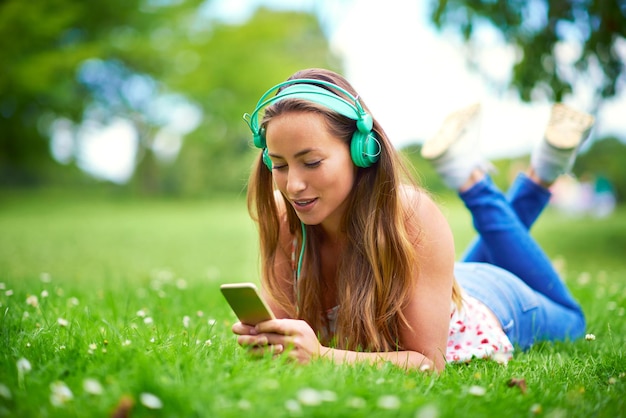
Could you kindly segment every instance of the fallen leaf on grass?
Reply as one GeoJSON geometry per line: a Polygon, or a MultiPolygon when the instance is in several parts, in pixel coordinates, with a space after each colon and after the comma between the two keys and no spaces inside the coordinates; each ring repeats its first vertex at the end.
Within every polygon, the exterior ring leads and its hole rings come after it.
{"type": "Polygon", "coordinates": [[[527,393],[527,386],[526,382],[524,378],[511,378],[506,384],[510,387],[518,387],[523,395],[527,393]]]}
{"type": "Polygon", "coordinates": [[[118,403],[115,408],[111,414],[111,418],[126,418],[130,416],[130,413],[134,405],[134,401],[132,397],[126,395],[121,397],[118,403]]]}

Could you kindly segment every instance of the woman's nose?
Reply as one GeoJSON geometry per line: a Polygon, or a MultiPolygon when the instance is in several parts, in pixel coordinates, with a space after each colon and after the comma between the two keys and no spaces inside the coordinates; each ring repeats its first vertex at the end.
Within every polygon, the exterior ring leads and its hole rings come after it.
{"type": "Polygon", "coordinates": [[[300,170],[294,169],[290,169],[288,173],[287,182],[287,187],[286,185],[287,192],[291,195],[296,195],[301,192],[306,188],[306,184],[305,179],[303,174],[300,170]]]}

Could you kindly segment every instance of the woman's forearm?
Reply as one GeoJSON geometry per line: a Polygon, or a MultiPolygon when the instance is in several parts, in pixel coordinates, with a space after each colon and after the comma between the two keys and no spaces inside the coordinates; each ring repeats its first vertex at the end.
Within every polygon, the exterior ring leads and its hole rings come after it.
{"type": "MultiPolygon", "coordinates": [[[[320,354],[322,358],[328,359],[336,363],[345,363],[352,364],[358,362],[365,362],[376,365],[388,362],[405,369],[418,369],[424,371],[430,371],[435,370],[434,362],[422,354],[415,351],[372,352],[359,352],[323,347],[320,354]]],[[[436,370],[438,372],[442,370],[436,370]]]]}

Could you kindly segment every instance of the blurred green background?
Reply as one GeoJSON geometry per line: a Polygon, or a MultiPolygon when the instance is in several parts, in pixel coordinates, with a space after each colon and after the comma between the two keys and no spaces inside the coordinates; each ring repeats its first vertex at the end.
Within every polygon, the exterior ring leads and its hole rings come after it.
{"type": "MultiPolygon", "coordinates": [[[[102,190],[120,195],[205,197],[243,193],[250,166],[256,153],[241,115],[251,111],[261,93],[300,68],[325,67],[342,72],[346,70],[344,56],[329,46],[329,25],[356,4],[366,14],[369,2],[353,0],[321,1],[117,0],[79,2],[68,0],[23,1],[5,0],[0,1],[0,191],[10,189],[36,190],[50,188],[102,190]],[[131,167],[117,177],[105,177],[94,169],[88,144],[95,137],[106,138],[100,153],[131,167]],[[241,19],[225,19],[218,12],[226,6],[242,10],[241,19]]],[[[518,52],[505,90],[526,102],[564,100],[582,83],[590,87],[594,112],[601,112],[604,101],[622,96],[624,81],[623,69],[626,22],[624,1],[532,1],[528,2],[440,0],[428,2],[428,25],[464,45],[470,68],[477,58],[472,55],[480,28],[489,27],[518,52]],[[577,58],[559,67],[558,46],[566,38],[579,46],[577,58]]],[[[576,173],[600,173],[610,181],[619,201],[626,197],[626,147],[622,138],[602,137],[592,141],[576,166],[576,173]]],[[[422,138],[402,146],[426,184],[437,191],[442,186],[417,157],[422,138]]],[[[518,164],[514,159],[502,158],[499,182],[509,181],[508,167],[518,164]]],[[[387,45],[411,53],[409,44],[387,45]]],[[[393,77],[395,69],[390,67],[388,77],[393,77]]]]}

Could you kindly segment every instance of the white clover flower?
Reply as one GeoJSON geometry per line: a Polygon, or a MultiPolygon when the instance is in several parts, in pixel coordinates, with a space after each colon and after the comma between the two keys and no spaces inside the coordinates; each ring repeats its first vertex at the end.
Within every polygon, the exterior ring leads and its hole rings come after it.
{"type": "Polygon", "coordinates": [[[486,390],[484,387],[476,385],[472,385],[468,390],[468,393],[475,396],[483,396],[486,394],[486,390]]]}
{"type": "Polygon", "coordinates": [[[147,314],[146,313],[143,309],[139,309],[141,310],[138,310],[136,314],[138,317],[145,318],[147,314]]]}
{"type": "Polygon", "coordinates": [[[352,397],[347,400],[347,406],[352,407],[350,408],[360,409],[364,408],[366,406],[366,402],[363,398],[359,397],[352,397]]]}
{"type": "Polygon", "coordinates": [[[314,406],[318,405],[322,403],[322,398],[319,391],[312,388],[303,388],[297,392],[297,400],[303,405],[314,406]]]}
{"type": "Polygon", "coordinates": [[[51,276],[50,274],[46,272],[42,272],[40,276],[40,278],[41,282],[46,283],[50,283],[51,281],[51,276]]]}
{"type": "Polygon", "coordinates": [[[207,322],[210,327],[214,326],[216,324],[216,320],[212,318],[210,320],[209,318],[207,322]]]}
{"type": "Polygon", "coordinates": [[[143,321],[144,321],[144,323],[148,325],[153,324],[153,322],[154,322],[152,317],[145,317],[143,321]]]}
{"type": "Polygon", "coordinates": [[[210,346],[212,345],[212,341],[211,339],[207,339],[204,344],[206,345],[204,346],[210,346]]]}
{"type": "Polygon", "coordinates": [[[30,317],[30,315],[28,311],[24,311],[22,316],[24,320],[25,319],[26,319],[30,317]]]}
{"type": "Polygon", "coordinates": [[[92,344],[88,344],[90,345],[88,346],[90,350],[96,350],[97,348],[97,344],[93,343],[90,343],[92,344]]]}
{"type": "Polygon", "coordinates": [[[31,306],[36,308],[37,307],[38,307],[39,302],[37,296],[33,295],[29,295],[26,299],[26,303],[31,306]]]}
{"type": "Polygon", "coordinates": [[[32,369],[31,363],[25,358],[21,357],[16,363],[16,366],[19,373],[27,373],[31,371],[32,369]]]}
{"type": "Polygon", "coordinates": [[[415,418],[435,418],[439,417],[439,411],[436,405],[432,404],[428,404],[418,409],[420,410],[416,411],[415,418]]]}
{"type": "Polygon", "coordinates": [[[41,293],[41,298],[44,299],[42,298],[47,298],[49,296],[49,292],[47,290],[43,290],[41,293]]]}
{"type": "Polygon", "coordinates": [[[131,340],[127,339],[126,340],[122,342],[122,346],[128,346],[132,343],[131,340]]]}
{"type": "Polygon", "coordinates": [[[156,396],[155,395],[150,393],[145,392],[140,394],[140,400],[141,404],[150,409],[160,409],[164,406],[163,405],[162,401],[156,396]]]}
{"type": "Polygon", "coordinates": [[[399,409],[401,405],[401,401],[400,400],[397,396],[393,395],[384,395],[379,398],[377,402],[378,407],[382,409],[392,410],[393,409],[399,409]]]}
{"type": "Polygon", "coordinates": [[[99,381],[93,378],[87,378],[83,380],[83,388],[86,393],[88,393],[92,395],[101,395],[103,392],[103,388],[99,381]]]}
{"type": "Polygon", "coordinates": [[[12,399],[12,394],[9,388],[5,385],[0,383],[0,397],[4,398],[4,399],[8,400],[12,399]]]}
{"type": "Polygon", "coordinates": [[[6,288],[6,284],[4,282],[0,282],[0,290],[5,290],[6,288]]]}
{"type": "Polygon", "coordinates": [[[593,334],[586,334],[585,336],[585,340],[590,341],[594,341],[596,338],[597,337],[593,334]]]}
{"type": "Polygon", "coordinates": [[[154,343],[156,341],[154,337],[152,337],[149,341],[152,343],[154,343]]]}
{"type": "Polygon", "coordinates": [[[185,328],[189,328],[190,322],[190,317],[186,315],[185,314],[182,321],[184,329],[185,328]]]}
{"type": "Polygon", "coordinates": [[[71,297],[67,299],[67,304],[71,306],[78,306],[80,304],[79,300],[75,297],[71,297]]]}
{"type": "Polygon", "coordinates": [[[196,313],[196,314],[198,317],[202,317],[204,316],[204,312],[202,310],[198,310],[196,313]]]}
{"type": "Polygon", "coordinates": [[[530,409],[530,412],[535,415],[538,415],[542,413],[542,407],[540,404],[536,403],[532,405],[530,409]]]}
{"type": "Polygon", "coordinates": [[[73,400],[73,394],[69,388],[63,381],[53,382],[50,386],[51,390],[50,401],[53,406],[60,407],[65,405],[69,401],[73,400]]]}
{"type": "Polygon", "coordinates": [[[62,327],[67,327],[69,325],[69,321],[63,318],[58,318],[57,320],[57,324],[62,327]]]}
{"type": "Polygon", "coordinates": [[[12,296],[14,292],[12,291],[14,290],[8,289],[10,290],[6,290],[5,293],[6,296],[12,296]]]}
{"type": "Polygon", "coordinates": [[[285,402],[285,408],[293,415],[300,415],[302,414],[302,410],[301,406],[297,401],[293,399],[290,399],[285,402]]]}

